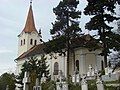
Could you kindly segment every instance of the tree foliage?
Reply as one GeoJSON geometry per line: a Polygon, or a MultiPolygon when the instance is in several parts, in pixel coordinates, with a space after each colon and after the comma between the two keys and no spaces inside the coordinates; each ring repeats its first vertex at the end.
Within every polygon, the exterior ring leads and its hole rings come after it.
{"type": "Polygon", "coordinates": [[[38,79],[41,80],[43,73],[44,73],[47,78],[49,77],[49,73],[48,66],[46,64],[47,62],[46,61],[47,57],[46,59],[45,55],[41,55],[41,59],[39,59],[35,56],[28,58],[28,61],[25,61],[23,65],[22,66],[21,72],[22,71],[17,79],[21,80],[20,81],[16,83],[23,84],[22,81],[24,77],[24,74],[26,71],[29,72],[30,76],[29,74],[30,77],[30,81],[31,79],[30,84],[30,85],[29,89],[32,90],[34,85],[35,85],[36,78],[40,78],[38,79]]]}
{"type": "Polygon", "coordinates": [[[0,90],[6,90],[6,86],[8,85],[9,86],[9,90],[15,90],[15,75],[13,74],[5,73],[1,75],[0,78],[0,90]]]}
{"type": "Polygon", "coordinates": [[[53,12],[54,12],[56,16],[56,20],[53,24],[52,22],[53,27],[50,31],[51,34],[53,38],[52,42],[51,40],[50,43],[46,44],[49,46],[47,47],[51,46],[53,47],[49,50],[49,52],[53,51],[54,52],[62,52],[60,51],[64,48],[68,48],[70,43],[69,43],[71,39],[72,39],[80,35],[81,31],[80,27],[79,29],[79,24],[78,20],[80,17],[81,13],[78,9],[77,11],[77,6],[79,3],[79,1],[73,0],[63,0],[62,2],[61,0],[57,7],[53,8],[53,12]]]}
{"type": "MultiPolygon", "coordinates": [[[[53,7],[53,11],[56,16],[56,21],[53,23],[52,24],[53,27],[52,28],[50,31],[51,36],[52,34],[53,40],[49,41],[46,45],[47,50],[49,51],[48,53],[52,52],[64,54],[64,56],[67,51],[67,63],[68,61],[67,67],[70,67],[68,66],[69,64],[69,57],[71,46],[71,40],[80,36],[81,32],[81,30],[79,26],[79,21],[78,21],[80,17],[81,13],[78,9],[77,11],[77,6],[79,3],[79,1],[77,0],[64,0],[60,1],[58,5],[54,8],[53,7]],[[63,50],[64,48],[64,52],[63,50]]],[[[68,69],[67,71],[69,71],[68,69]]]]}
{"type": "Polygon", "coordinates": [[[98,38],[99,43],[102,43],[103,45],[103,52],[100,54],[104,56],[105,68],[107,65],[107,56],[109,52],[109,49],[115,49],[115,50],[119,49],[120,42],[119,39],[120,41],[120,36],[112,31],[113,27],[114,26],[110,26],[109,23],[114,22],[112,21],[120,19],[116,17],[115,14],[115,9],[117,4],[120,4],[120,1],[118,0],[87,0],[88,2],[88,4],[84,10],[84,14],[86,15],[90,15],[93,16],[89,22],[87,23],[86,24],[85,28],[89,30],[97,30],[98,32],[99,40],[98,38]]]}
{"type": "Polygon", "coordinates": [[[80,18],[81,12],[76,9],[78,4],[79,4],[79,1],[73,0],[62,0],[64,1],[60,1],[59,5],[53,9],[53,13],[54,12],[56,16],[56,20],[55,23],[52,23],[53,27],[50,31],[51,34],[55,36],[52,37],[57,38],[58,38],[64,35],[64,36],[68,37],[68,33],[69,34],[69,38],[72,38],[78,36],[80,34],[81,30],[79,27],[79,22],[76,20],[80,18]]]}
{"type": "Polygon", "coordinates": [[[44,73],[46,77],[48,76],[49,72],[50,71],[46,69],[48,69],[48,66],[46,64],[47,62],[46,61],[47,57],[46,59],[45,55],[41,55],[41,59],[39,59],[35,56],[28,58],[28,61],[25,61],[25,62],[22,67],[24,68],[21,69],[23,73],[26,71],[30,72],[31,73],[34,71],[37,75],[38,78],[39,76],[40,80],[43,74],[44,73]]]}

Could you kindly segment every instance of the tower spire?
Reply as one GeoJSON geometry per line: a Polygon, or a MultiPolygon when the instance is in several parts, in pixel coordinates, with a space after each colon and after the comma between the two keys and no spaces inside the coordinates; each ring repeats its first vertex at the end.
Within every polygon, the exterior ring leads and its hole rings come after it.
{"type": "Polygon", "coordinates": [[[37,32],[34,21],[34,19],[32,7],[32,0],[30,0],[30,8],[29,9],[27,18],[25,26],[23,30],[23,32],[25,32],[29,33],[33,31],[36,31],[37,32]]]}

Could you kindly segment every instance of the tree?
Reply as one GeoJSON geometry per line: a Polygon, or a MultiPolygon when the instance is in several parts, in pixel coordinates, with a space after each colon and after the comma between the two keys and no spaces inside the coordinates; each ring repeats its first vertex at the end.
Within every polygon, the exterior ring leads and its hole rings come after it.
{"type": "Polygon", "coordinates": [[[78,9],[77,11],[77,6],[79,3],[79,1],[77,0],[63,0],[62,2],[61,0],[57,7],[53,8],[53,12],[54,12],[56,16],[56,20],[55,23],[52,23],[53,27],[50,31],[51,34],[53,38],[54,39],[48,42],[50,43],[47,43],[46,47],[48,47],[49,49],[49,52],[55,52],[60,53],[65,55],[65,52],[67,52],[67,68],[68,70],[67,75],[69,75],[69,58],[70,50],[73,50],[71,44],[71,40],[80,36],[81,32],[81,28],[80,30],[78,19],[80,18],[81,13],[78,9]],[[61,50],[63,49],[66,51],[61,50]],[[49,48],[51,46],[52,48],[49,48]]]}
{"type": "Polygon", "coordinates": [[[101,43],[102,43],[103,47],[103,49],[101,55],[104,56],[104,62],[106,68],[107,66],[107,56],[110,51],[109,50],[109,49],[113,49],[115,50],[119,49],[120,41],[119,42],[120,38],[120,35],[117,34],[112,31],[113,27],[108,24],[114,21],[114,20],[118,20],[118,19],[115,15],[115,6],[116,4],[120,4],[120,1],[118,0],[87,0],[88,2],[88,4],[84,10],[84,14],[86,15],[90,15],[93,16],[89,22],[87,23],[86,24],[85,28],[89,30],[94,30],[98,31],[98,35],[99,37],[98,42],[101,43]]]}
{"type": "Polygon", "coordinates": [[[41,59],[42,60],[38,60],[37,65],[37,69],[36,73],[38,74],[38,79],[39,77],[40,81],[42,76],[44,73],[45,77],[49,78],[49,72],[48,67],[50,66],[45,64],[47,63],[46,60],[47,59],[44,54],[43,56],[42,54],[41,59]]]}
{"type": "Polygon", "coordinates": [[[15,90],[15,75],[12,73],[13,74],[5,73],[1,75],[0,78],[0,90],[6,90],[6,86],[8,85],[9,86],[9,90],[15,90]]]}
{"type": "Polygon", "coordinates": [[[18,82],[16,82],[22,84],[22,81],[24,77],[24,74],[26,71],[30,73],[30,80],[31,80],[29,89],[32,90],[34,85],[35,85],[36,78],[39,78],[39,82],[41,80],[43,73],[44,73],[47,78],[49,77],[49,73],[48,66],[46,64],[47,62],[46,61],[47,57],[46,59],[45,55],[41,55],[41,59],[39,59],[35,56],[28,58],[28,61],[24,61],[26,62],[21,66],[24,67],[20,70],[22,71],[19,76],[19,77],[17,78],[21,80],[18,82]]]}

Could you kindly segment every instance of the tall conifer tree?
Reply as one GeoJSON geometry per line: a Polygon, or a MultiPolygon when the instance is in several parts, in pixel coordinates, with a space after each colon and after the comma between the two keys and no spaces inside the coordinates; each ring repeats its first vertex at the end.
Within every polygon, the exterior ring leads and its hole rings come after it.
{"type": "Polygon", "coordinates": [[[112,32],[113,26],[110,26],[109,23],[114,22],[112,21],[117,20],[119,19],[115,16],[115,12],[116,4],[120,4],[120,1],[118,0],[87,0],[88,2],[88,4],[84,10],[85,15],[89,15],[93,16],[89,22],[87,23],[85,27],[87,28],[85,29],[92,30],[96,30],[98,31],[98,35],[99,37],[98,41],[103,44],[103,52],[100,54],[104,56],[104,59],[105,67],[107,67],[107,56],[109,52],[109,49],[118,49],[120,44],[119,44],[118,40],[120,39],[119,35],[116,36],[116,34],[112,32]]]}
{"type": "Polygon", "coordinates": [[[61,53],[63,48],[67,51],[67,75],[69,75],[69,57],[71,46],[71,40],[80,36],[81,30],[79,26],[78,18],[79,20],[81,13],[79,10],[77,10],[78,3],[79,5],[79,0],[63,0],[61,1],[60,2],[57,7],[54,8],[53,11],[54,12],[56,16],[56,20],[55,23],[52,23],[53,27],[50,31],[50,32],[53,37],[53,39],[54,43],[52,43],[54,47],[52,51],[58,52],[61,53]]]}

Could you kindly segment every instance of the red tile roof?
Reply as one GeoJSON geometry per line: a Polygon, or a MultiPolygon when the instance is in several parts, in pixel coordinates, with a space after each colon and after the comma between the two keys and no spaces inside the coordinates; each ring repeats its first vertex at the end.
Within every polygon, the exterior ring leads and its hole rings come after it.
{"type": "Polygon", "coordinates": [[[31,48],[27,51],[25,52],[16,59],[14,60],[18,60],[21,59],[32,56],[39,54],[43,54],[44,52],[45,45],[43,44],[38,44],[40,45],[36,45],[31,48]]]}
{"type": "Polygon", "coordinates": [[[37,32],[34,21],[34,18],[32,9],[32,5],[30,5],[30,6],[27,18],[25,26],[22,32],[31,33],[32,31],[36,31],[37,32]]]}

